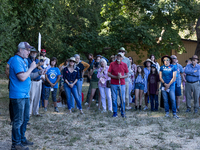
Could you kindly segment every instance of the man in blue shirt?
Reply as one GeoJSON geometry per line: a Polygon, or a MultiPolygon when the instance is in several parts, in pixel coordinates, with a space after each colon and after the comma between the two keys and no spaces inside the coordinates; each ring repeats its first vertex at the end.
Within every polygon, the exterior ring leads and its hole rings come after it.
{"type": "Polygon", "coordinates": [[[29,98],[29,94],[31,82],[30,73],[36,68],[36,64],[35,61],[32,62],[29,69],[28,68],[28,62],[26,58],[28,58],[30,52],[30,48],[33,48],[26,42],[20,42],[18,46],[18,52],[13,58],[11,64],[10,62],[10,66],[9,73],[10,71],[9,77],[10,81],[9,98],[11,99],[13,114],[12,135],[12,145],[11,149],[21,149],[28,150],[29,148],[24,146],[31,145],[33,145],[33,143],[27,140],[25,136],[26,129],[27,123],[29,120],[29,109],[30,105],[29,98]]]}
{"type": "Polygon", "coordinates": [[[194,113],[196,113],[198,112],[199,104],[199,90],[200,84],[199,86],[200,74],[200,65],[197,64],[198,60],[199,60],[197,55],[193,55],[191,59],[192,63],[187,65],[185,69],[186,79],[185,91],[186,93],[186,104],[187,108],[186,112],[191,112],[191,95],[190,97],[191,93],[190,94],[191,90],[193,92],[194,104],[194,113]]]}
{"type": "Polygon", "coordinates": [[[182,78],[185,82],[185,76],[184,78],[183,71],[184,73],[183,69],[182,65],[181,65],[177,63],[178,61],[176,56],[174,55],[171,56],[172,60],[172,65],[174,65],[177,70],[175,85],[175,89],[176,103],[176,107],[178,112],[179,110],[180,101],[181,91],[181,86],[182,78]]]}

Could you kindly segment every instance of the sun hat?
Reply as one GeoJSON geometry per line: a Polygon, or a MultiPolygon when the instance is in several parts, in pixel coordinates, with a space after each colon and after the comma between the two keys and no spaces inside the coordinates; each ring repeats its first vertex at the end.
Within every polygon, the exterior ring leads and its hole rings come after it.
{"type": "Polygon", "coordinates": [[[76,62],[75,57],[70,57],[69,62],[71,60],[75,62],[76,62]]]}
{"type": "Polygon", "coordinates": [[[146,67],[146,63],[149,62],[150,62],[152,66],[153,63],[152,60],[148,58],[149,59],[145,60],[146,61],[142,64],[146,67]]]}
{"type": "Polygon", "coordinates": [[[120,47],[122,48],[118,49],[118,53],[120,51],[124,51],[126,54],[127,52],[124,47],[120,47]]]}
{"type": "Polygon", "coordinates": [[[166,55],[161,58],[162,63],[164,63],[163,59],[166,57],[170,59],[170,65],[172,62],[172,58],[170,56],[166,55]]]}
{"type": "Polygon", "coordinates": [[[197,55],[193,55],[190,59],[189,57],[190,60],[195,59],[199,60],[198,56],[197,55]]]}
{"type": "Polygon", "coordinates": [[[33,52],[37,52],[38,54],[38,51],[33,47],[29,49],[31,50],[29,51],[33,52]]]}

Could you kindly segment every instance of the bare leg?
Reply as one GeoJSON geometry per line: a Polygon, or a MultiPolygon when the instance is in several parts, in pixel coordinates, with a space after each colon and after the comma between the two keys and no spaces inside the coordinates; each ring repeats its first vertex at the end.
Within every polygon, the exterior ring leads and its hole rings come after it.
{"type": "Polygon", "coordinates": [[[48,100],[44,100],[44,107],[47,108],[48,102],[48,100]]]}
{"type": "Polygon", "coordinates": [[[93,96],[94,96],[96,89],[91,89],[91,94],[90,95],[88,108],[90,108],[93,96]]]}
{"type": "Polygon", "coordinates": [[[57,102],[52,102],[54,103],[54,107],[57,107],[57,102]]]}
{"type": "Polygon", "coordinates": [[[139,99],[139,89],[135,89],[135,106],[137,106],[137,102],[139,99]]]}
{"type": "MultiPolygon", "coordinates": [[[[139,104],[141,107],[142,103],[142,99],[144,91],[143,90],[139,90],[139,96],[140,102],[139,104]]],[[[147,94],[146,93],[146,95],[147,95],[147,94]]]]}

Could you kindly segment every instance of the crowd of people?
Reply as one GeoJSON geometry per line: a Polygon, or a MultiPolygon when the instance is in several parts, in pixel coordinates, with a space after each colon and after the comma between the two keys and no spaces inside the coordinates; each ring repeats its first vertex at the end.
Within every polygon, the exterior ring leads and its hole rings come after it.
{"type": "Polygon", "coordinates": [[[39,113],[39,107],[43,107],[44,112],[48,111],[49,97],[51,92],[55,112],[59,112],[57,104],[57,93],[59,93],[58,99],[62,102],[62,107],[67,105],[68,113],[73,113],[73,109],[79,109],[81,114],[83,114],[82,102],[84,98],[82,91],[82,86],[85,76],[89,83],[89,87],[84,105],[88,106],[86,111],[90,111],[92,102],[95,101],[98,108],[102,113],[109,111],[113,117],[118,117],[118,108],[120,111],[121,117],[126,118],[126,110],[133,109],[136,111],[148,110],[153,111],[159,111],[159,93],[161,93],[160,100],[162,106],[165,110],[165,117],[170,117],[168,109],[172,109],[173,118],[178,119],[177,113],[180,109],[181,83],[183,87],[183,98],[182,102],[186,102],[186,112],[191,112],[191,98],[194,97],[194,113],[197,113],[199,108],[200,66],[198,63],[198,56],[194,55],[191,59],[186,61],[186,66],[182,67],[179,63],[175,55],[170,56],[166,55],[161,58],[163,64],[161,68],[154,55],[150,55],[148,59],[144,61],[143,66],[135,64],[133,58],[125,56],[126,52],[125,48],[121,47],[116,53],[116,55],[112,55],[109,60],[101,55],[94,56],[89,53],[88,62],[81,61],[79,53],[74,55],[58,66],[58,61],[55,56],[50,59],[46,57],[46,50],[42,49],[40,54],[34,47],[25,42],[20,42],[18,46],[18,52],[7,61],[6,74],[9,79],[9,94],[10,102],[9,106],[12,129],[12,150],[19,149],[27,150],[29,145],[33,145],[33,142],[28,141],[25,136],[26,128],[31,115],[42,117],[39,113]],[[150,109],[148,105],[150,102],[150,109]]]}

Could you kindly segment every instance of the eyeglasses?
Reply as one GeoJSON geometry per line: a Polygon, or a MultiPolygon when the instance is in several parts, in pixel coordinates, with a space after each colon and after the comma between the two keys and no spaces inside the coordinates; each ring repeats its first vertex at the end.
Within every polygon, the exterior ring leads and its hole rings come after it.
{"type": "Polygon", "coordinates": [[[118,51],[124,53],[126,51],[118,51]]]}
{"type": "Polygon", "coordinates": [[[70,60],[70,62],[75,62],[72,60],[70,60]]]}
{"type": "Polygon", "coordinates": [[[174,59],[178,59],[176,58],[171,58],[174,59]]]}
{"type": "Polygon", "coordinates": [[[165,59],[162,61],[169,61],[169,59],[165,59]]]}

